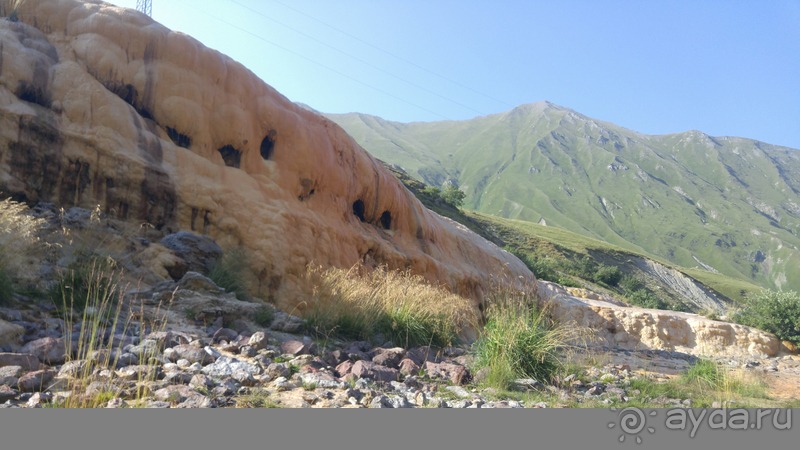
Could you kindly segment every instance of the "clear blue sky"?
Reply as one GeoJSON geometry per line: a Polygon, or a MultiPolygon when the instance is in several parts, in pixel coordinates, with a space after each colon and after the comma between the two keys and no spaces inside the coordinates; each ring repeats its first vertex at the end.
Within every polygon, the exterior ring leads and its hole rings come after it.
{"type": "MultiPolygon", "coordinates": [[[[362,112],[401,122],[468,119],[476,116],[506,111],[520,104],[548,100],[594,118],[648,134],[666,134],[696,129],[714,136],[740,136],[800,149],[800,0],[740,1],[573,1],[337,0],[153,0],[153,17],[167,27],[185,33],[239,61],[288,98],[329,113],[362,112]]],[[[118,6],[135,7],[136,0],[113,0],[118,6]]]]}

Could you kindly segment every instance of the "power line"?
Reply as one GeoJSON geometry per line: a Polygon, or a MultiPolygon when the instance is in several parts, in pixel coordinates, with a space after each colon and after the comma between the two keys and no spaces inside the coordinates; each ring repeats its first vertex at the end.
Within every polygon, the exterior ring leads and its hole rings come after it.
{"type": "Polygon", "coordinates": [[[137,0],[136,7],[137,10],[151,17],[152,17],[152,0],[137,0]]]}
{"type": "Polygon", "coordinates": [[[211,14],[200,9],[182,0],[178,1],[195,10],[214,19],[226,24],[236,29],[281,49],[303,59],[318,65],[346,78],[372,89],[383,94],[430,113],[447,120],[453,120],[447,117],[394,95],[359,80],[332,68],[316,61],[291,50],[260,36],[211,14]]]}
{"type": "Polygon", "coordinates": [[[491,96],[464,85],[437,73],[416,64],[390,52],[374,45],[353,35],[320,20],[278,0],[271,0],[302,15],[345,35],[360,42],[384,53],[419,69],[445,80],[458,86],[512,108],[515,106],[491,96]]]}
{"type": "Polygon", "coordinates": [[[382,69],[368,62],[339,49],[331,45],[317,39],[305,33],[274,19],[235,0],[229,0],[241,7],[293,31],[318,43],[334,50],[358,61],[381,72],[407,83],[413,86],[459,106],[470,110],[481,115],[487,115],[482,112],[430,90],[424,87],[382,69]]]}

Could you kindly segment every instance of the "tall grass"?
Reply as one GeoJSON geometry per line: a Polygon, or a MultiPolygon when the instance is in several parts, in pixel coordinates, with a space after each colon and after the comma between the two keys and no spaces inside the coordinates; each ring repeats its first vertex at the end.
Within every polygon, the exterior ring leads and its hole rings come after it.
{"type": "Polygon", "coordinates": [[[85,298],[76,298],[78,292],[72,291],[63,297],[64,320],[66,324],[65,345],[68,350],[67,364],[73,361],[84,361],[83,365],[77,372],[68,386],[67,395],[59,397],[49,406],[59,408],[99,408],[111,399],[125,397],[137,407],[144,406],[143,398],[149,393],[144,383],[155,381],[156,369],[160,365],[156,359],[162,350],[157,347],[140,355],[139,364],[147,367],[135,380],[123,381],[117,377],[115,371],[122,349],[114,345],[114,334],[126,334],[132,327],[138,327],[140,336],[144,337],[145,330],[149,328],[153,331],[164,331],[170,306],[159,304],[153,314],[148,317],[143,308],[137,312],[132,305],[123,301],[126,290],[119,287],[116,282],[107,282],[122,278],[113,273],[107,273],[95,266],[88,275],[85,298]],[[89,395],[87,389],[93,381],[98,381],[96,374],[97,369],[108,369],[107,377],[102,379],[106,388],[89,395]],[[106,361],[90,360],[91,355],[100,350],[108,356],[106,361]],[[78,338],[76,343],[70,331],[77,322],[81,324],[78,338]],[[75,307],[76,303],[84,306],[79,312],[75,307]]]}
{"type": "Polygon", "coordinates": [[[355,266],[349,270],[308,267],[307,280],[315,286],[311,301],[303,313],[309,329],[319,335],[356,340],[372,340],[379,334],[399,345],[407,348],[428,345],[444,347],[460,343],[459,334],[472,323],[475,315],[469,300],[443,289],[429,285],[423,277],[400,271],[391,271],[384,267],[369,271],[362,266],[355,266]]]}
{"type": "Polygon", "coordinates": [[[218,286],[224,289],[228,292],[234,292],[239,300],[247,300],[249,296],[248,290],[249,286],[246,275],[250,269],[250,264],[245,251],[242,247],[232,247],[227,250],[220,259],[215,262],[209,274],[209,278],[218,286]]]}
{"type": "Polygon", "coordinates": [[[31,271],[30,267],[34,264],[35,256],[43,246],[38,236],[45,222],[43,219],[38,219],[29,214],[31,210],[23,203],[15,202],[9,198],[0,202],[0,304],[4,304],[11,300],[16,290],[15,281],[20,277],[31,271]]]}
{"type": "Polygon", "coordinates": [[[486,323],[479,338],[473,347],[475,370],[488,369],[488,374],[483,383],[497,389],[506,390],[512,388],[514,379],[523,378],[532,378],[544,383],[549,383],[563,366],[558,354],[570,346],[569,342],[582,337],[579,328],[557,323],[552,320],[545,309],[538,309],[536,287],[519,289],[508,283],[498,283],[486,298],[485,318],[486,323]]]}

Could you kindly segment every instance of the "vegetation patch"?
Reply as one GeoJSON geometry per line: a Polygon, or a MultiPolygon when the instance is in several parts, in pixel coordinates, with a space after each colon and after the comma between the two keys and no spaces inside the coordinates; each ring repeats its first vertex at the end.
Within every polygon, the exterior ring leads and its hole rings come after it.
{"type": "Polygon", "coordinates": [[[315,287],[309,306],[303,312],[308,328],[319,336],[358,340],[373,340],[379,333],[396,345],[410,347],[429,345],[444,347],[455,345],[460,342],[458,335],[473,319],[474,312],[468,300],[444,289],[431,286],[420,276],[412,275],[408,272],[391,271],[383,267],[370,271],[362,266],[355,266],[349,270],[308,268],[308,280],[315,287]]]}
{"type": "Polygon", "coordinates": [[[800,345],[800,296],[794,291],[777,292],[766,290],[758,295],[748,300],[745,306],[739,311],[733,314],[731,318],[735,323],[758,328],[776,335],[779,339],[792,342],[800,345]]]}
{"type": "Polygon", "coordinates": [[[238,300],[245,300],[249,299],[248,289],[249,285],[246,280],[246,275],[251,266],[245,250],[241,247],[233,247],[225,251],[224,255],[215,262],[209,274],[209,278],[218,286],[224,289],[228,292],[234,292],[238,300]]]}
{"type": "Polygon", "coordinates": [[[536,289],[520,290],[508,287],[497,289],[490,294],[486,310],[487,322],[473,348],[475,359],[475,370],[488,369],[488,373],[484,383],[496,389],[508,390],[517,378],[532,378],[543,383],[549,383],[563,366],[559,358],[559,351],[565,348],[570,340],[576,337],[575,329],[554,323],[545,312],[536,307],[536,289]]]}

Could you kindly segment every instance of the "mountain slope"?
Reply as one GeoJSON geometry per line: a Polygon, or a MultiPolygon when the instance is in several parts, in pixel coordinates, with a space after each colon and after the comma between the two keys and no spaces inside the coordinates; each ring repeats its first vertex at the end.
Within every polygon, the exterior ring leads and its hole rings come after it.
{"type": "Polygon", "coordinates": [[[410,174],[434,186],[453,182],[467,193],[465,207],[496,216],[546,224],[605,241],[632,251],[662,258],[685,267],[695,267],[749,281],[765,287],[800,290],[800,240],[797,235],[800,218],[800,151],[743,138],[710,136],[697,131],[657,136],[641,134],[610,123],[596,120],[546,101],[519,106],[508,112],[462,121],[398,123],[363,114],[325,115],[339,124],[374,156],[404,168],[410,174]]]}

